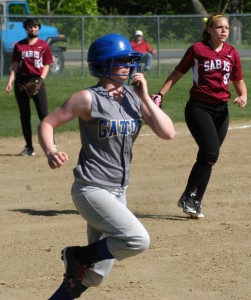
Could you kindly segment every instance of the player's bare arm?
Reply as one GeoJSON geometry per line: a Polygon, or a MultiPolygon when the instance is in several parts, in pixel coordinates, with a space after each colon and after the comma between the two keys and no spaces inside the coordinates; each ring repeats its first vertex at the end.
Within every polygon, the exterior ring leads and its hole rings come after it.
{"type": "Polygon", "coordinates": [[[51,65],[44,65],[42,73],[40,77],[44,80],[45,80],[49,72],[50,66],[51,65]]]}
{"type": "Polygon", "coordinates": [[[169,140],[175,137],[175,130],[174,125],[170,117],[163,111],[152,101],[150,97],[148,97],[148,100],[142,105],[141,110],[144,121],[146,122],[157,136],[165,140],[169,140]]]}
{"type": "Polygon", "coordinates": [[[18,70],[18,64],[19,66],[18,62],[13,62],[11,68],[10,74],[8,82],[6,86],[6,92],[9,93],[12,91],[12,84],[15,78],[17,70],[18,70]]]}
{"type": "Polygon", "coordinates": [[[162,108],[162,104],[164,95],[169,91],[171,87],[175,85],[182,77],[184,74],[174,70],[167,78],[160,90],[159,92],[151,95],[151,98],[156,105],[161,108],[162,108]]]}
{"type": "Polygon", "coordinates": [[[236,92],[238,95],[238,97],[234,99],[234,104],[238,104],[239,107],[245,107],[247,103],[247,90],[246,85],[244,80],[239,80],[241,81],[233,81],[233,84],[235,88],[236,92]]]}
{"type": "Polygon", "coordinates": [[[173,86],[182,78],[184,74],[175,70],[174,70],[167,78],[162,87],[160,90],[160,92],[163,96],[169,91],[172,86],[173,86]]]}
{"type": "Polygon", "coordinates": [[[54,129],[67,123],[77,117],[80,117],[87,121],[90,118],[91,96],[89,92],[84,90],[74,94],[60,107],[55,110],[46,117],[40,124],[38,128],[38,136],[39,142],[43,150],[47,157],[50,168],[55,169],[61,167],[68,160],[68,156],[65,152],[59,151],[55,147],[53,137],[54,129]]]}
{"type": "Polygon", "coordinates": [[[163,139],[168,140],[173,138],[175,134],[174,126],[172,120],[157,106],[155,104],[150,97],[148,92],[147,85],[146,81],[142,73],[136,73],[133,80],[138,83],[134,88],[134,89],[138,96],[142,99],[143,103],[141,110],[143,118],[146,122],[156,134],[158,136],[163,139]]]}

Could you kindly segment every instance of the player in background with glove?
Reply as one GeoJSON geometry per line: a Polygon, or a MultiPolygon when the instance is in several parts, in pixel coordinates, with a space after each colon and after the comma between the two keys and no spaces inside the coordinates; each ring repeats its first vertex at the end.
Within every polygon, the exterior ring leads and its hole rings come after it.
{"type": "Polygon", "coordinates": [[[40,22],[35,18],[28,18],[23,24],[23,26],[27,32],[27,38],[23,39],[16,43],[13,50],[12,63],[8,82],[6,88],[6,92],[9,93],[12,91],[12,84],[14,80],[14,90],[20,114],[22,130],[26,144],[23,150],[20,154],[22,156],[30,156],[35,155],[32,140],[31,112],[30,105],[30,98],[33,98],[40,122],[48,113],[48,100],[46,91],[44,81],[48,74],[50,65],[53,61],[52,55],[48,44],[44,41],[38,38],[39,30],[41,26],[40,22]]]}
{"type": "Polygon", "coordinates": [[[241,62],[238,52],[230,45],[226,43],[229,33],[229,23],[227,17],[222,14],[212,14],[206,21],[203,33],[203,40],[194,44],[188,48],[184,56],[171,74],[169,75],[161,88],[159,93],[151,95],[152,100],[159,106],[162,102],[163,95],[167,93],[171,87],[175,85],[190,68],[192,68],[193,80],[193,85],[190,91],[190,97],[186,105],[185,112],[185,120],[190,131],[199,148],[196,161],[191,170],[186,187],[181,197],[178,202],[178,206],[182,208],[183,212],[195,218],[204,218],[204,215],[201,210],[201,202],[209,181],[213,165],[217,162],[219,155],[221,146],[227,134],[229,122],[228,103],[231,96],[229,89],[230,80],[232,81],[236,92],[238,96],[233,102],[242,108],[246,106],[247,100],[247,89],[243,78],[241,62]]]}

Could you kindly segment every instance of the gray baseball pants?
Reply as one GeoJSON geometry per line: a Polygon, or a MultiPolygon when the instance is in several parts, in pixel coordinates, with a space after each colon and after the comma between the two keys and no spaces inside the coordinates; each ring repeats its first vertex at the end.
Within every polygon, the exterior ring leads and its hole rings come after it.
{"type": "MultiPolygon", "coordinates": [[[[126,206],[126,187],[111,187],[91,184],[83,182],[79,180],[75,180],[72,186],[72,196],[74,204],[78,212],[87,222],[87,235],[89,244],[107,237],[107,246],[109,251],[118,261],[138,254],[146,250],[150,245],[150,238],[146,230],[142,224],[126,206]]],[[[98,286],[108,276],[114,263],[114,259],[108,259],[96,263],[91,271],[86,273],[82,283],[85,287],[98,286]]]]}

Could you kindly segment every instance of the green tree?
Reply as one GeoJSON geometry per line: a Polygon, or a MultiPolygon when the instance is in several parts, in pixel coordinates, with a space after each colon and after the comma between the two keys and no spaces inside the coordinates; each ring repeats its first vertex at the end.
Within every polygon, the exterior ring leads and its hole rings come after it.
{"type": "Polygon", "coordinates": [[[139,15],[166,15],[199,14],[209,14],[213,12],[234,13],[251,13],[251,0],[183,0],[179,1],[175,0],[154,0],[154,1],[138,0],[91,0],[28,0],[32,14],[44,14],[48,15],[52,14],[63,15],[139,15]]]}
{"type": "Polygon", "coordinates": [[[175,0],[156,0],[152,1],[140,0],[134,1],[136,0],[97,0],[99,12],[102,14],[107,15],[111,14],[116,15],[164,15],[187,14],[205,14],[206,11],[209,14],[214,12],[235,13],[251,13],[251,0],[183,0],[179,1],[175,0]]]}
{"type": "Polygon", "coordinates": [[[28,0],[28,1],[30,8],[32,14],[39,14],[44,15],[42,14],[50,15],[48,14],[69,15],[97,15],[98,13],[97,0],[70,0],[72,1],[64,0],[28,0]]]}

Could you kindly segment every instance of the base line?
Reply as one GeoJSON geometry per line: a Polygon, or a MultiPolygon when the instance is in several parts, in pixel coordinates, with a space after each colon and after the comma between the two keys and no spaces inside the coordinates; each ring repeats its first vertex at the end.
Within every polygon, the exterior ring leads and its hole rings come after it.
{"type": "MultiPolygon", "coordinates": [[[[244,129],[251,128],[251,125],[242,125],[238,126],[231,126],[227,129],[229,130],[233,130],[244,129]]],[[[149,136],[156,136],[156,134],[154,133],[149,133],[145,134],[140,134],[138,135],[144,137],[149,136]]],[[[187,134],[190,132],[188,131],[184,132],[176,132],[176,136],[178,134],[185,134],[183,133],[187,134]]]]}

